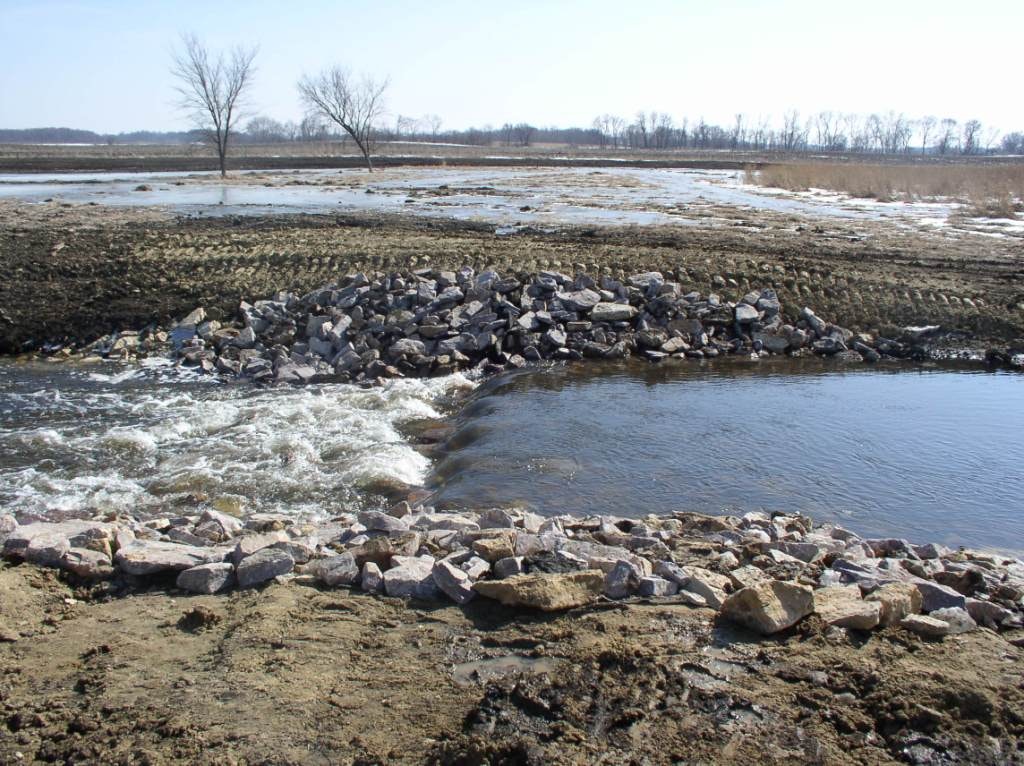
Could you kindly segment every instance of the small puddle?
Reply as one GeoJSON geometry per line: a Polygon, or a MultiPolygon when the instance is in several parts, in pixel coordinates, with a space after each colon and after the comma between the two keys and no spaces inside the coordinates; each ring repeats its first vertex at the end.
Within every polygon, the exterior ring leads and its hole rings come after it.
{"type": "Polygon", "coordinates": [[[557,668],[557,661],[550,658],[529,658],[513,655],[466,662],[455,665],[452,671],[452,678],[457,685],[465,687],[480,684],[514,675],[534,675],[546,673],[554,673],[557,668]]]}

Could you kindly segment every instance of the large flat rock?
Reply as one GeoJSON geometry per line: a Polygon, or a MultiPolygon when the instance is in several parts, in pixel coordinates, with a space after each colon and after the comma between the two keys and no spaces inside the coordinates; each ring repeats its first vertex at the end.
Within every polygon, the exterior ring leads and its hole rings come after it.
{"type": "Polygon", "coordinates": [[[604,583],[604,574],[597,569],[571,573],[519,575],[500,580],[478,581],[473,587],[480,595],[497,600],[507,606],[532,608],[544,611],[558,611],[570,609],[593,603],[601,594],[604,583]]]}
{"type": "Polygon", "coordinates": [[[138,540],[118,550],[115,556],[115,563],[119,569],[127,574],[141,576],[155,574],[168,571],[182,571],[204,564],[221,562],[225,559],[226,551],[222,549],[193,546],[159,541],[148,541],[138,540]]]}

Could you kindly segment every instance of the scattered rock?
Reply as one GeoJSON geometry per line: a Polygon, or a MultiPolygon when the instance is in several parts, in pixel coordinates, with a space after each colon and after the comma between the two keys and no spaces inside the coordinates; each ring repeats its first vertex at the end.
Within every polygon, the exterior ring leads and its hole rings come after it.
{"type": "Polygon", "coordinates": [[[383,574],[385,591],[388,596],[407,599],[430,600],[438,600],[440,593],[433,577],[434,560],[432,556],[409,557],[396,556],[393,560],[394,566],[383,574]]]}
{"type": "Polygon", "coordinates": [[[145,576],[167,571],[179,571],[192,568],[203,564],[220,562],[224,560],[224,552],[216,549],[155,541],[137,540],[118,550],[115,556],[115,563],[120,570],[131,575],[145,576]]]}

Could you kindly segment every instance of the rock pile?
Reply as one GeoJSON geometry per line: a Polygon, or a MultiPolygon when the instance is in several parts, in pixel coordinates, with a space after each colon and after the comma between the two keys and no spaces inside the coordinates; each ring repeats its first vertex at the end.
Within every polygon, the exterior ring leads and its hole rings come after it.
{"type": "Polygon", "coordinates": [[[909,543],[899,539],[863,539],[835,525],[814,526],[806,516],[751,513],[741,517],[682,513],[633,519],[610,517],[543,517],[516,509],[442,513],[401,502],[390,510],[345,514],[321,524],[301,523],[282,515],[254,515],[243,521],[210,509],[198,515],[145,520],[122,519],[17,524],[12,516],[0,516],[0,542],[5,557],[64,569],[87,581],[171,576],[181,591],[208,594],[284,579],[330,588],[347,587],[398,598],[465,604],[477,598],[493,599],[509,606],[554,611],[584,606],[602,599],[652,598],[716,610],[724,617],[763,635],[778,633],[815,613],[831,630],[863,630],[896,625],[932,638],[977,628],[1006,629],[1024,627],[1024,562],[1002,556],[909,543]]]}
{"type": "Polygon", "coordinates": [[[266,382],[302,382],[314,380],[364,381],[390,377],[439,375],[472,367],[490,374],[538,360],[571,360],[639,356],[655,362],[667,359],[705,359],[726,355],[817,354],[851,362],[874,362],[884,356],[905,357],[916,353],[914,333],[900,340],[876,338],[826,322],[808,308],[786,312],[772,288],[749,292],[736,303],[690,290],[659,272],[636,274],[623,281],[580,274],[574,277],[555,272],[508,275],[464,268],[457,272],[426,269],[388,274],[356,274],[302,296],[286,293],[240,306],[237,322],[211,320],[198,308],[166,332],[155,330],[118,334],[93,344],[92,352],[121,358],[150,353],[169,343],[183,363],[209,371],[266,382]]]}

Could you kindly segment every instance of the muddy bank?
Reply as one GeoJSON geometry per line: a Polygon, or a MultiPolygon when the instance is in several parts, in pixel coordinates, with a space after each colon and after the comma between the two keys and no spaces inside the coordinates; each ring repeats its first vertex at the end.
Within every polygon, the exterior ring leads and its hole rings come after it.
{"type": "Polygon", "coordinates": [[[783,639],[750,643],[714,622],[710,611],[643,602],[582,609],[559,615],[529,614],[481,601],[465,607],[408,607],[390,599],[283,584],[222,596],[181,596],[158,585],[119,597],[77,586],[46,570],[0,565],[0,590],[6,607],[0,655],[0,758],[4,763],[259,763],[522,764],[715,762],[720,763],[1021,763],[1022,650],[984,629],[938,643],[893,627],[854,640],[833,638],[815,621],[783,639]]]}
{"type": "Polygon", "coordinates": [[[875,331],[912,325],[932,325],[963,334],[963,345],[1007,345],[1024,336],[1024,275],[1019,248],[998,239],[933,237],[871,222],[845,223],[808,227],[803,219],[747,211],[732,226],[694,230],[667,227],[565,228],[550,233],[527,229],[509,236],[498,235],[492,226],[466,222],[378,216],[297,216],[216,220],[159,220],[88,206],[72,208],[6,205],[0,218],[0,263],[9,277],[0,288],[0,350],[10,354],[51,342],[88,341],[113,331],[172,321],[202,304],[213,318],[230,315],[243,299],[253,300],[282,289],[303,293],[356,271],[386,271],[418,267],[579,271],[621,277],[648,269],[671,273],[688,288],[736,302],[753,287],[771,287],[785,305],[810,305],[855,331],[875,331]]]}

